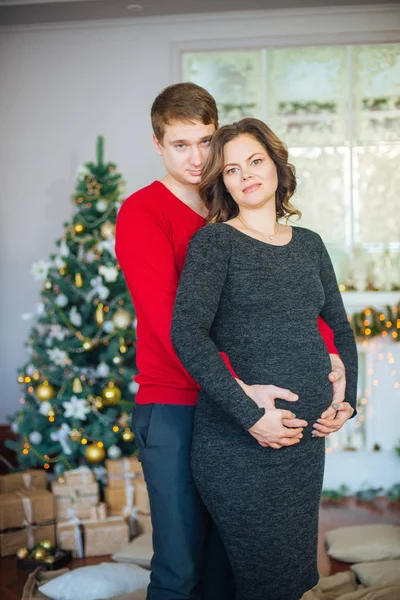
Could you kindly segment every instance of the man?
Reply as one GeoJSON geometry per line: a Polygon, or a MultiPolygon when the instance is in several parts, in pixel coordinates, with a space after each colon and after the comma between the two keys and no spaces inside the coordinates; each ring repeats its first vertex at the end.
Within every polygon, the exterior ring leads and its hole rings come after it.
{"type": "MultiPolygon", "coordinates": [[[[175,354],[169,337],[174,301],[189,241],[196,231],[205,224],[206,208],[199,197],[198,188],[212,136],[218,126],[218,115],[215,101],[207,91],[191,82],[168,86],[154,101],[151,112],[156,151],[162,158],[167,174],[161,182],[157,181],[133,194],[123,204],[117,219],[116,252],[134,303],[137,316],[137,364],[139,373],[135,380],[139,384],[134,415],[134,430],[149,494],[152,514],[154,555],[147,600],[178,600],[182,599],[230,600],[234,598],[233,582],[224,548],[193,483],[190,468],[190,450],[194,413],[199,387],[186,371],[175,354]]],[[[306,422],[295,418],[291,412],[274,409],[274,399],[278,397],[295,403],[297,397],[289,391],[267,385],[249,386],[238,380],[248,396],[259,405],[266,408],[265,415],[248,430],[261,445],[277,448],[298,443],[306,422]]],[[[320,328],[336,368],[329,376],[335,387],[335,409],[344,396],[344,368],[334,348],[331,329],[321,321],[320,328]]],[[[229,370],[235,376],[228,357],[222,356],[229,370]]],[[[337,414],[334,409],[329,409],[323,417],[337,414]]],[[[316,434],[322,436],[328,433],[322,430],[316,434]]]]}

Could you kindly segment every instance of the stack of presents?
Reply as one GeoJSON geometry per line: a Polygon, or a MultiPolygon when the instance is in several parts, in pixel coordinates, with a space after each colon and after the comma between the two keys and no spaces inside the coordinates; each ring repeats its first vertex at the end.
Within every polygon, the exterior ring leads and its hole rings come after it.
{"type": "Polygon", "coordinates": [[[143,533],[151,533],[150,505],[141,466],[136,457],[114,460],[106,460],[108,485],[104,488],[104,502],[100,501],[99,485],[90,469],[85,467],[65,472],[59,479],[51,483],[51,491],[47,490],[46,472],[42,470],[32,470],[0,476],[0,557],[16,554],[20,548],[32,548],[45,540],[61,549],[70,550],[75,557],[84,557],[108,555],[116,552],[128,542],[131,537],[143,533]]]}

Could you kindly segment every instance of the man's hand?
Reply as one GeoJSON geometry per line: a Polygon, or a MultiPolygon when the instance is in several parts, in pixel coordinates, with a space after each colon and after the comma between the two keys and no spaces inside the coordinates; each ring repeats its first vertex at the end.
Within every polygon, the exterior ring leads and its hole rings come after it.
{"type": "Polygon", "coordinates": [[[279,398],[287,401],[294,402],[298,400],[298,396],[289,390],[272,385],[248,385],[238,379],[236,380],[245,392],[260,408],[273,409],[275,408],[275,400],[279,398]]]}
{"type": "Polygon", "coordinates": [[[295,416],[290,411],[273,408],[271,409],[266,409],[264,416],[255,423],[248,431],[263,447],[270,447],[277,449],[287,446],[298,444],[303,436],[302,432],[304,427],[307,426],[307,422],[293,417],[295,416]],[[283,420],[292,423],[292,427],[288,428],[283,425],[283,420]]]}
{"type": "Polygon", "coordinates": [[[354,413],[354,409],[348,402],[342,402],[336,405],[336,416],[333,418],[321,418],[317,419],[317,423],[313,424],[313,431],[312,435],[315,437],[326,437],[330,434],[335,432],[339,430],[344,424],[354,413]]]}
{"type": "Polygon", "coordinates": [[[321,418],[330,420],[335,418],[338,406],[343,403],[345,398],[346,382],[345,368],[343,362],[337,354],[330,354],[332,370],[328,376],[333,385],[333,396],[331,406],[321,414],[321,418]]]}

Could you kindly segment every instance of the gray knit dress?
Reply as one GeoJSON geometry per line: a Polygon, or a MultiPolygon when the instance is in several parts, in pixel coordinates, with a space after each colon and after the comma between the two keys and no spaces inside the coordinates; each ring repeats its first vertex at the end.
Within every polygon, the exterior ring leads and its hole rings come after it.
{"type": "Polygon", "coordinates": [[[175,303],[172,327],[172,341],[180,360],[201,386],[194,426],[192,452],[193,475],[201,496],[221,534],[233,569],[237,591],[236,600],[297,600],[318,582],[317,559],[318,515],[324,468],[325,439],[311,437],[312,425],[332,401],[332,386],[328,379],[330,358],[318,328],[319,314],[331,326],[335,335],[335,344],[345,365],[347,378],[346,400],[355,408],[357,380],[357,354],[354,336],[348,322],[329,255],[319,235],[304,228],[294,227],[291,242],[281,247],[259,241],[225,223],[214,223],[203,228],[195,234],[190,244],[175,303]],[[220,351],[227,354],[236,373],[246,384],[272,384],[287,388],[300,396],[295,404],[278,399],[275,406],[295,411],[297,417],[309,422],[300,444],[276,450],[261,447],[247,431],[265,413],[242,390],[223,362],[220,351]]]}

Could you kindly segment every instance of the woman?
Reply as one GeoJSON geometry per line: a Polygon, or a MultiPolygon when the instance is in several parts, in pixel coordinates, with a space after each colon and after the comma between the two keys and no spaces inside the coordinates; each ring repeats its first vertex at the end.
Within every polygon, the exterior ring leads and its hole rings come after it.
{"type": "MultiPolygon", "coordinates": [[[[318,514],[324,467],[324,435],[339,428],[354,412],[356,403],[357,355],[354,337],[348,321],[328,253],[320,237],[308,229],[281,224],[280,219],[299,213],[289,202],[296,186],[293,166],[287,163],[288,153],[282,143],[264,123],[248,117],[235,124],[223,127],[214,134],[201,188],[201,194],[210,211],[209,224],[198,232],[191,241],[176,300],[172,328],[172,341],[182,363],[201,386],[196,413],[192,451],[192,470],[198,489],[223,538],[234,572],[238,600],[297,600],[318,582],[317,560],[318,514]],[[277,413],[257,407],[230,375],[219,353],[227,353],[236,373],[248,384],[261,382],[287,388],[299,396],[295,409],[297,417],[305,421],[301,439],[293,438],[293,445],[281,447],[257,436],[257,422],[277,413]],[[345,365],[347,376],[346,398],[335,419],[316,421],[332,402],[332,387],[328,380],[331,360],[316,325],[320,314],[335,333],[335,344],[345,365]]],[[[276,400],[278,409],[290,409],[288,401],[276,400]]],[[[287,410],[277,412],[282,418],[289,416],[287,410]]]]}

